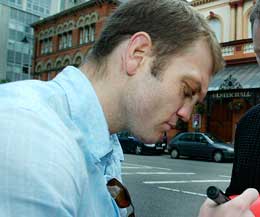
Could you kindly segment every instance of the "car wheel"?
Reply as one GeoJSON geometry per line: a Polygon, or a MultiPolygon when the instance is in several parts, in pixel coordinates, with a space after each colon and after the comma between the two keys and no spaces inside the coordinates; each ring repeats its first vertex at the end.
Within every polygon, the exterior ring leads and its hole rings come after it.
{"type": "Polygon", "coordinates": [[[216,162],[221,162],[223,160],[223,156],[222,152],[218,151],[214,152],[213,156],[213,160],[216,162]]]}
{"type": "Polygon", "coordinates": [[[137,145],[135,151],[135,152],[137,155],[141,155],[142,153],[142,147],[137,145]]]}
{"type": "Polygon", "coordinates": [[[179,158],[179,151],[176,149],[172,149],[171,154],[170,152],[171,158],[175,159],[179,158]]]}

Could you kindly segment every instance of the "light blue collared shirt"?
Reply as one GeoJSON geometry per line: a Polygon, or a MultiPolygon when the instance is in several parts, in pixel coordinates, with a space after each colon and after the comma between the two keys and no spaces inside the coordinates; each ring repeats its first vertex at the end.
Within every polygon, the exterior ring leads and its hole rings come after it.
{"type": "Polygon", "coordinates": [[[8,217],[120,217],[119,209],[107,190],[106,185],[107,180],[113,177],[121,178],[121,168],[120,163],[123,159],[122,149],[114,136],[110,136],[107,123],[99,101],[91,84],[84,74],[75,67],[68,66],[54,80],[47,82],[33,80],[16,82],[0,85],[0,216],[8,217]]]}

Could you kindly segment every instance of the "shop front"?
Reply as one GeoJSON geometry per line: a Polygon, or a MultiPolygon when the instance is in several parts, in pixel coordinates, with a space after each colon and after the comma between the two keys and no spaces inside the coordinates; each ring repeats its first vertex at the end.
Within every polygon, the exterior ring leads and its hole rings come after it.
{"type": "Polygon", "coordinates": [[[254,105],[260,103],[260,67],[256,64],[245,64],[241,65],[231,66],[225,68],[225,69],[217,74],[209,86],[209,91],[207,95],[206,101],[206,105],[205,130],[215,135],[219,138],[227,142],[233,143],[234,139],[234,136],[237,124],[240,119],[247,110],[254,105]]]}

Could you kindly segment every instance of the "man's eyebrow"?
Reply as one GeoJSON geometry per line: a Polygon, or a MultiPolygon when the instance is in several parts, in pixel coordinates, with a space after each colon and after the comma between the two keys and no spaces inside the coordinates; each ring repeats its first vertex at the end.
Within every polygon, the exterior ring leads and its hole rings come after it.
{"type": "Polygon", "coordinates": [[[189,86],[193,89],[192,90],[196,92],[196,93],[200,93],[201,91],[201,84],[196,78],[188,76],[184,76],[183,81],[184,82],[189,86]]]}

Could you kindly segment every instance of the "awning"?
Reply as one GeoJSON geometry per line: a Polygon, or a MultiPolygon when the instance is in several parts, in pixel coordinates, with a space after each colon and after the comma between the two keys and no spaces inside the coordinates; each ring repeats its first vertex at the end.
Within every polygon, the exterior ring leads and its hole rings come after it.
{"type": "Polygon", "coordinates": [[[260,68],[258,64],[254,64],[250,63],[252,64],[247,64],[232,66],[228,66],[223,70],[217,73],[214,77],[212,81],[209,85],[208,91],[224,90],[233,89],[245,89],[256,88],[260,88],[260,68]]]}

